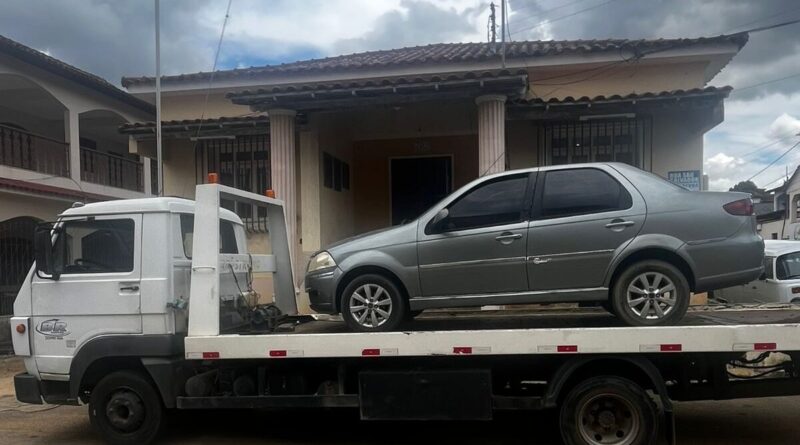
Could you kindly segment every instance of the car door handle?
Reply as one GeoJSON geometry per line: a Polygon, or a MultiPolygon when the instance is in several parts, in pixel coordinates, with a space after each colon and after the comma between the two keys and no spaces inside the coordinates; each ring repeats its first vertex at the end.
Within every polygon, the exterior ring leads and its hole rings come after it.
{"type": "Polygon", "coordinates": [[[131,285],[129,286],[122,286],[120,287],[120,291],[129,291],[134,292],[139,291],[139,286],[137,285],[131,285]]]}
{"type": "Polygon", "coordinates": [[[626,227],[634,225],[635,223],[634,221],[624,220],[611,220],[613,221],[605,225],[605,227],[610,229],[617,228],[626,227]]]}
{"type": "Polygon", "coordinates": [[[542,258],[536,257],[532,259],[532,263],[536,265],[543,264],[547,263],[551,261],[551,258],[542,258]]]}
{"type": "Polygon", "coordinates": [[[522,238],[522,234],[516,233],[517,234],[508,232],[500,235],[494,239],[502,243],[505,242],[511,242],[514,240],[522,238]]]}

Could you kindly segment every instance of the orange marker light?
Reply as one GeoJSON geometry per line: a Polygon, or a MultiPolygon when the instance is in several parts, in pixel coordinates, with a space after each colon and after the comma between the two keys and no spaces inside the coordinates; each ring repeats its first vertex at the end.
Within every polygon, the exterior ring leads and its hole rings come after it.
{"type": "Polygon", "coordinates": [[[265,196],[269,198],[276,198],[276,196],[275,191],[271,189],[267,189],[265,192],[265,196]]]}
{"type": "Polygon", "coordinates": [[[219,183],[219,175],[216,173],[208,173],[207,178],[209,184],[215,184],[219,183]]]}
{"type": "Polygon", "coordinates": [[[16,327],[16,331],[20,334],[24,334],[26,330],[26,326],[23,324],[18,324],[16,327]]]}

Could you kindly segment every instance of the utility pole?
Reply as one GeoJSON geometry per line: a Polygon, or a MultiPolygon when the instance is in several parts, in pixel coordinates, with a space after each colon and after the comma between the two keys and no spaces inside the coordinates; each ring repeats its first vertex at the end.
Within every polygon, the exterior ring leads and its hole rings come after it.
{"type": "Polygon", "coordinates": [[[163,161],[162,148],[161,125],[161,78],[160,55],[160,0],[155,0],[155,54],[156,58],[155,89],[156,121],[156,143],[157,165],[157,195],[162,197],[164,192],[163,185],[163,161]]]}
{"type": "Polygon", "coordinates": [[[505,53],[506,31],[506,0],[501,0],[501,53],[502,67],[505,68],[505,53]]]}
{"type": "Polygon", "coordinates": [[[490,5],[490,13],[489,22],[488,38],[489,42],[493,44],[496,43],[496,14],[495,9],[496,7],[493,1],[490,5]]]}

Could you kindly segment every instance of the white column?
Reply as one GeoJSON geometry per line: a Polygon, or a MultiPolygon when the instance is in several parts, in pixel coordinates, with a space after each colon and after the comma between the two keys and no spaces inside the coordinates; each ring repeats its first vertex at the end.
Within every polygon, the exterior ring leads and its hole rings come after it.
{"type": "Polygon", "coordinates": [[[80,138],[79,133],[79,112],[72,110],[65,110],[64,117],[65,139],[69,145],[69,159],[70,177],[79,184],[81,180],[80,138]]]}
{"type": "Polygon", "coordinates": [[[302,238],[302,251],[311,252],[321,249],[320,193],[320,162],[319,137],[317,131],[303,131],[299,133],[300,156],[300,173],[301,177],[300,194],[300,210],[302,226],[301,230],[302,238]]]}
{"type": "Polygon", "coordinates": [[[296,188],[295,133],[295,122],[296,112],[292,110],[275,109],[267,111],[270,123],[270,152],[271,174],[271,186],[277,197],[285,202],[284,209],[286,213],[288,237],[293,262],[299,258],[297,254],[297,240],[296,221],[297,217],[296,188]]]}
{"type": "Polygon", "coordinates": [[[506,166],[505,135],[505,107],[506,97],[502,95],[485,95],[477,98],[476,102],[478,109],[479,168],[479,176],[505,171],[506,166]]]}

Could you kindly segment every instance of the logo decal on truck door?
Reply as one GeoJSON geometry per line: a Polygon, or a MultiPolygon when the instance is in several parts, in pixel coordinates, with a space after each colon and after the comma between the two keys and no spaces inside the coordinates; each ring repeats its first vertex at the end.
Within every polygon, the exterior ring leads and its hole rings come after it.
{"type": "Polygon", "coordinates": [[[43,335],[48,339],[53,338],[60,339],[65,336],[69,335],[66,322],[62,321],[58,319],[51,319],[40,322],[36,329],[36,331],[43,335]]]}

